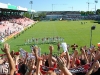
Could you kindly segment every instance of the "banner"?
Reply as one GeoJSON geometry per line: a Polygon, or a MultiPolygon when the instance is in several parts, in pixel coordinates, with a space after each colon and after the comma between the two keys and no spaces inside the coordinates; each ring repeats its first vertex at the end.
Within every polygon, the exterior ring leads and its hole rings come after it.
{"type": "Polygon", "coordinates": [[[10,9],[17,10],[17,6],[12,5],[8,5],[8,9],[10,9]]]}

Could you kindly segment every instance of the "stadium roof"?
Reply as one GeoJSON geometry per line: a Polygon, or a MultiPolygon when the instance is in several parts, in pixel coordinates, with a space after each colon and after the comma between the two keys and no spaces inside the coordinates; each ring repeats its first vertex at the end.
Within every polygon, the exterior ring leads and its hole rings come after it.
{"type": "Polygon", "coordinates": [[[9,4],[1,3],[0,1],[0,9],[3,10],[7,10],[8,9],[16,11],[24,11],[28,12],[26,11],[31,12],[35,12],[35,10],[24,8],[20,6],[18,6],[12,5],[8,3],[9,4]]]}

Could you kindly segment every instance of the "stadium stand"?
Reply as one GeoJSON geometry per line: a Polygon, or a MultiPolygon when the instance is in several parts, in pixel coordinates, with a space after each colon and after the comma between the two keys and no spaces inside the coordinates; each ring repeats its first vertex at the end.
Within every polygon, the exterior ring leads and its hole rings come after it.
{"type": "Polygon", "coordinates": [[[94,15],[96,14],[89,15],[91,14],[84,15],[80,13],[82,12],[78,11],[45,11],[46,15],[46,19],[49,19],[50,21],[51,18],[57,20],[59,20],[61,18],[64,20],[96,20],[100,19],[100,15],[94,15]]]}
{"type": "MultiPolygon", "coordinates": [[[[60,47],[64,48],[63,49],[63,52],[59,53],[59,55],[53,55],[53,52],[54,48],[51,44],[48,49],[49,49],[49,54],[41,54],[40,47],[36,46],[38,45],[33,45],[31,49],[32,49],[32,52],[30,53],[21,48],[20,48],[18,52],[10,51],[10,46],[8,43],[4,43],[3,49],[2,47],[1,50],[4,54],[0,54],[0,75],[100,75],[100,43],[98,43],[98,47],[96,48],[93,44],[91,48],[84,46],[80,47],[80,53],[79,55],[78,49],[78,45],[75,44],[70,46],[72,49],[74,53],[70,55],[69,53],[68,44],[65,42],[62,43],[58,43],[58,51],[60,51],[60,47]]],[[[22,12],[26,12],[26,7],[24,11],[20,10],[14,10],[16,9],[15,5],[14,7],[8,6],[10,9],[1,8],[0,6],[0,39],[4,41],[8,40],[10,38],[24,30],[24,29],[28,27],[32,24],[36,22],[28,18],[24,17],[21,15],[19,14],[22,12]],[[4,40],[3,39],[4,37],[4,40]],[[6,40],[5,39],[6,37],[6,40]]],[[[72,12],[68,12],[66,17],[64,18],[70,18],[74,19],[81,18],[80,16],[81,16],[79,12],[74,13],[72,12]]],[[[88,18],[90,19],[95,17],[96,16],[92,17],[88,15],[86,18],[87,20],[88,18]]],[[[6,7],[6,4],[4,4],[0,3],[0,5],[5,5],[6,7]]],[[[57,12],[54,14],[58,15],[59,13],[57,12]]],[[[57,41],[59,37],[56,37],[56,39],[57,41]]],[[[45,38],[48,40],[46,41],[47,43],[49,38],[45,38]]],[[[67,12],[63,13],[66,14],[66,13],[67,12]]],[[[60,14],[61,16],[61,11],[60,14]]],[[[54,40],[54,37],[53,38],[54,40]]],[[[44,41],[44,38],[43,39],[44,41]]]]}
{"type": "MultiPolygon", "coordinates": [[[[28,12],[28,10],[27,8],[23,8],[19,6],[18,7],[13,5],[6,4],[2,3],[0,3],[0,41],[3,42],[7,40],[9,39],[7,38],[10,38],[19,33],[29,26],[35,23],[36,22],[28,18],[22,16],[21,13],[28,12]]],[[[33,12],[33,10],[29,10],[29,11],[33,12]]]]}

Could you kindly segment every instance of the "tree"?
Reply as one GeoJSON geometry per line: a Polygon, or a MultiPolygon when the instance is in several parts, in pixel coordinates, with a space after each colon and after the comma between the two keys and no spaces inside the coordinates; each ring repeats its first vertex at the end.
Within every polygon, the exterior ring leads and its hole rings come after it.
{"type": "Polygon", "coordinates": [[[95,13],[93,11],[89,11],[89,14],[93,15],[95,13]]]}
{"type": "Polygon", "coordinates": [[[91,15],[95,14],[94,13],[93,11],[87,11],[86,14],[91,15]]]}
{"type": "Polygon", "coordinates": [[[30,18],[31,16],[32,15],[28,12],[26,12],[22,15],[25,17],[30,18]]]}
{"type": "Polygon", "coordinates": [[[100,15],[100,9],[97,9],[96,14],[99,15],[100,15]]]}
{"type": "Polygon", "coordinates": [[[45,12],[41,12],[38,14],[41,19],[44,19],[46,17],[46,13],[45,12]]]}
{"type": "Polygon", "coordinates": [[[46,13],[44,12],[35,12],[34,14],[34,18],[33,19],[38,20],[41,21],[39,20],[44,20],[46,16],[46,13]]]}
{"type": "Polygon", "coordinates": [[[88,15],[87,14],[85,11],[81,11],[81,15],[84,16],[88,15]]]}
{"type": "Polygon", "coordinates": [[[31,12],[26,12],[22,15],[25,17],[30,18],[34,20],[40,20],[38,21],[45,19],[46,15],[46,13],[44,12],[37,12],[29,13],[31,12]],[[33,18],[30,17],[34,16],[33,17],[33,18]]]}
{"type": "Polygon", "coordinates": [[[92,11],[88,11],[84,12],[86,11],[81,11],[81,15],[85,16],[89,15],[93,15],[95,13],[92,11]]]}

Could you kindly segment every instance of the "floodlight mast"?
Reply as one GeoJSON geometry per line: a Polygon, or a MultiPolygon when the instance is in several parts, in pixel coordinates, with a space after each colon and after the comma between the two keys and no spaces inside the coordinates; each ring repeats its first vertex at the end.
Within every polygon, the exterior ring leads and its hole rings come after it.
{"type": "Polygon", "coordinates": [[[30,1],[31,8],[32,10],[33,1],[30,1]]]}
{"type": "Polygon", "coordinates": [[[94,4],[95,3],[90,3],[89,0],[87,1],[89,2],[85,2],[88,4],[88,12],[89,10],[90,4],[94,4]]]}
{"type": "MultiPolygon", "coordinates": [[[[29,2],[31,6],[31,10],[32,10],[33,0],[32,2],[32,0],[29,2]]],[[[31,12],[31,17],[29,18],[33,19],[33,15],[32,11],[31,12]]]]}
{"type": "Polygon", "coordinates": [[[72,9],[73,12],[73,5],[72,7],[68,7],[72,9]]]}
{"type": "Polygon", "coordinates": [[[97,9],[96,7],[97,2],[98,4],[98,0],[95,0],[95,14],[97,9]]]}
{"type": "Polygon", "coordinates": [[[89,2],[85,2],[88,4],[88,10],[89,12],[89,7],[90,3],[89,0],[87,1],[89,2]]]}
{"type": "Polygon", "coordinates": [[[52,20],[53,18],[53,10],[54,4],[52,4],[52,20]]]}

